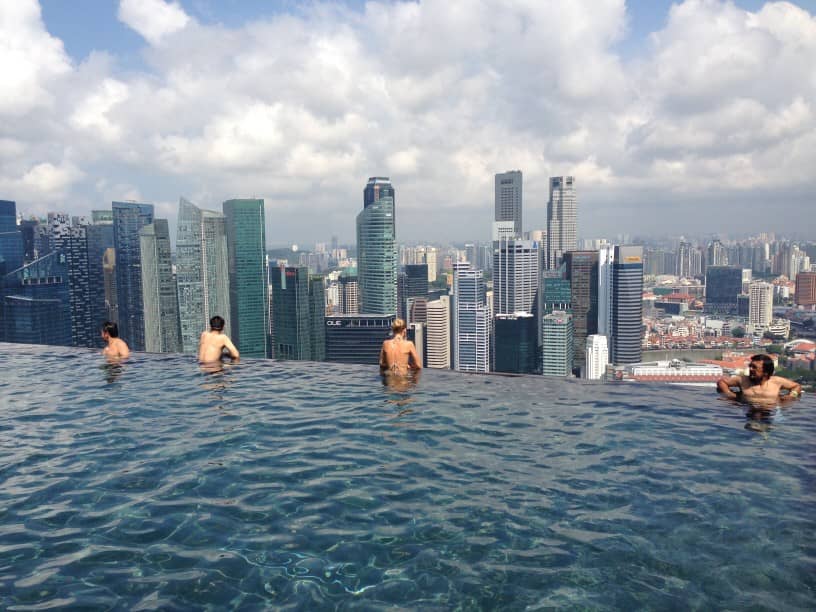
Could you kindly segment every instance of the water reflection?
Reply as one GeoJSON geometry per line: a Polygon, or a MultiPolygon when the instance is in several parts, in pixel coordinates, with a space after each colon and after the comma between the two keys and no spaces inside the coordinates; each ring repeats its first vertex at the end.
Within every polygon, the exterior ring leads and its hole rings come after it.
{"type": "Polygon", "coordinates": [[[413,411],[409,408],[404,407],[415,399],[410,393],[418,386],[421,370],[410,370],[408,373],[400,374],[384,370],[381,373],[381,377],[384,388],[388,391],[390,396],[386,401],[401,408],[396,417],[413,411]]]}
{"type": "Polygon", "coordinates": [[[102,364],[100,368],[107,383],[110,384],[114,383],[120,377],[124,371],[122,360],[115,357],[106,357],[106,363],[102,364]]]}

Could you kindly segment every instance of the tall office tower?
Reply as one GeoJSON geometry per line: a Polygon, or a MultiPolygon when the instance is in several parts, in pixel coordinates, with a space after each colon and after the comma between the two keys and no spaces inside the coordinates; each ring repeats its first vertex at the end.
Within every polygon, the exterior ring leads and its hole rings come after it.
{"type": "Polygon", "coordinates": [[[342,275],[338,279],[338,309],[340,314],[349,315],[359,314],[359,292],[358,277],[342,275]]]}
{"type": "Polygon", "coordinates": [[[702,255],[699,249],[688,242],[682,241],[678,247],[676,259],[676,275],[685,278],[693,278],[702,274],[702,255]]]}
{"type": "Polygon", "coordinates": [[[742,269],[736,266],[711,266],[706,271],[706,278],[705,292],[706,296],[705,309],[706,313],[725,315],[730,314],[736,314],[737,308],[737,297],[742,291],[742,269]]]}
{"type": "Polygon", "coordinates": [[[451,332],[450,309],[450,300],[448,296],[443,296],[427,303],[426,345],[425,360],[428,368],[443,369],[451,369],[451,332]]]}
{"type": "MultiPolygon", "coordinates": [[[[117,321],[116,310],[115,269],[114,235],[112,220],[103,219],[85,227],[87,239],[88,272],[90,296],[90,313],[93,330],[93,345],[100,348],[104,343],[99,332],[102,323],[107,320],[117,321]]],[[[93,218],[99,218],[94,214],[93,218]]]]}
{"type": "Polygon", "coordinates": [[[536,317],[528,312],[517,312],[512,314],[496,314],[494,319],[495,345],[494,371],[499,372],[532,374],[537,370],[538,352],[536,317]]]}
{"type": "Polygon", "coordinates": [[[357,248],[358,278],[360,297],[360,312],[374,314],[395,314],[397,310],[397,255],[395,239],[395,193],[388,177],[371,177],[364,191],[364,208],[358,215],[356,220],[357,232],[357,248]]]}
{"type": "Polygon", "coordinates": [[[615,249],[612,245],[604,245],[599,248],[598,297],[598,334],[606,336],[610,336],[611,330],[612,308],[613,276],[613,268],[615,249]]]}
{"type": "Polygon", "coordinates": [[[556,276],[551,272],[543,272],[539,294],[539,301],[538,312],[543,316],[557,310],[562,311],[571,311],[572,307],[572,295],[571,284],[569,280],[556,276]]]}
{"type": "MultiPolygon", "coordinates": [[[[706,266],[719,266],[728,265],[729,261],[726,248],[719,239],[715,239],[709,244],[707,249],[706,266]]],[[[735,261],[734,263],[740,263],[735,261]]]]}
{"type": "Polygon", "coordinates": [[[91,347],[96,346],[96,340],[99,336],[98,323],[94,324],[92,309],[93,304],[90,279],[88,240],[86,230],[87,224],[78,224],[72,225],[67,214],[61,213],[48,213],[48,225],[52,250],[63,252],[68,269],[69,300],[70,301],[72,346],[91,347]]]}
{"type": "Polygon", "coordinates": [[[264,203],[264,199],[234,199],[223,202],[227,240],[230,293],[230,307],[232,338],[243,357],[267,357],[267,338],[269,326],[269,312],[267,299],[264,203]]]}
{"type": "Polygon", "coordinates": [[[382,342],[390,337],[391,326],[395,318],[395,314],[383,315],[362,315],[338,315],[325,318],[325,331],[326,361],[330,362],[373,365],[378,363],[382,342]]]}
{"type": "Polygon", "coordinates": [[[795,282],[795,304],[800,306],[811,307],[816,305],[816,272],[801,272],[797,274],[795,282]]]}
{"type": "Polygon", "coordinates": [[[745,294],[749,294],[749,288],[752,281],[752,270],[748,268],[742,268],[742,287],[741,292],[745,294]]]}
{"type": "Polygon", "coordinates": [[[568,376],[572,374],[574,353],[573,318],[571,314],[561,311],[555,311],[542,318],[544,342],[542,349],[542,358],[541,371],[543,376],[568,376]]]}
{"type": "Polygon", "coordinates": [[[574,182],[574,177],[570,176],[550,177],[550,195],[547,210],[547,247],[548,251],[547,268],[552,271],[559,266],[566,252],[577,250],[577,201],[574,182]]]}
{"type": "Polygon", "coordinates": [[[493,246],[495,249],[495,242],[502,240],[508,240],[514,238],[514,225],[512,221],[497,221],[492,224],[492,236],[493,246]]]}
{"type": "Polygon", "coordinates": [[[478,252],[478,244],[472,243],[465,243],[465,258],[467,262],[471,264],[471,266],[477,269],[480,269],[479,263],[478,252]]]}
{"type": "Polygon", "coordinates": [[[145,351],[144,305],[142,291],[141,255],[139,233],[142,227],[153,223],[154,208],[152,204],[112,201],[114,244],[116,256],[116,279],[119,334],[134,351],[145,351]]]}
{"type": "Polygon", "coordinates": [[[0,200],[0,276],[7,274],[21,267],[23,263],[23,243],[22,236],[17,226],[16,213],[16,205],[15,201],[0,200]]]}
{"type": "Polygon", "coordinates": [[[231,324],[229,272],[229,260],[226,233],[226,221],[224,215],[215,211],[201,209],[182,197],[179,204],[176,246],[176,271],[183,352],[192,354],[197,351],[200,333],[209,327],[209,319],[217,315],[225,319],[224,333],[231,336],[231,324]]]}
{"type": "Polygon", "coordinates": [[[0,283],[3,288],[2,319],[4,330],[4,340],[10,342],[69,346],[72,340],[67,258],[61,251],[54,251],[6,275],[0,283]]]}
{"type": "Polygon", "coordinates": [[[92,220],[92,224],[97,225],[113,225],[113,214],[112,210],[103,209],[101,210],[91,210],[92,220]]]}
{"type": "Polygon", "coordinates": [[[427,296],[421,297],[411,297],[406,300],[406,323],[427,323],[427,307],[429,300],[427,296]]]}
{"type": "Polygon", "coordinates": [[[139,233],[142,264],[141,268],[145,340],[145,348],[146,352],[163,353],[182,352],[181,332],[179,321],[178,294],[172,268],[170,240],[168,222],[164,219],[154,219],[153,223],[143,227],[139,233]]]}
{"type": "Polygon", "coordinates": [[[325,355],[325,294],[322,276],[310,276],[308,268],[304,266],[290,267],[283,266],[269,271],[273,304],[272,308],[274,336],[273,355],[275,359],[323,361],[325,355]]]}
{"type": "Polygon", "coordinates": [[[755,330],[759,329],[764,330],[770,326],[773,318],[773,298],[774,288],[772,284],[764,282],[754,282],[750,284],[749,293],[749,314],[748,321],[750,326],[755,330]]]}
{"type": "Polygon", "coordinates": [[[422,256],[423,261],[418,263],[425,263],[428,267],[428,282],[431,283],[436,282],[437,278],[438,264],[438,255],[436,247],[428,247],[424,249],[422,256]]]}
{"type": "Polygon", "coordinates": [[[586,367],[584,371],[584,378],[592,380],[598,380],[603,378],[606,371],[606,367],[609,362],[609,352],[607,338],[605,335],[596,334],[587,336],[586,350],[585,357],[586,367]]]}
{"type": "Polygon", "coordinates": [[[540,274],[539,265],[539,244],[534,241],[510,238],[497,240],[494,245],[493,284],[494,289],[493,310],[495,314],[511,314],[517,312],[533,312],[537,294],[540,274]]]}
{"type": "MultiPolygon", "coordinates": [[[[598,251],[570,251],[563,256],[566,264],[566,277],[570,282],[571,288],[572,322],[574,334],[574,366],[583,368],[585,355],[584,349],[587,336],[598,333],[598,295],[599,255],[598,251]]],[[[545,334],[543,341],[546,345],[547,340],[545,334]]]]}
{"type": "Polygon", "coordinates": [[[612,309],[610,343],[611,361],[616,364],[640,363],[642,357],[642,327],[643,311],[642,307],[643,291],[643,249],[639,246],[616,246],[612,268],[613,274],[612,309]]]}
{"type": "Polygon", "coordinates": [[[456,263],[453,268],[454,326],[454,366],[456,370],[468,372],[489,372],[490,322],[490,310],[486,303],[486,295],[483,271],[471,269],[468,263],[456,263]]]}
{"type": "Polygon", "coordinates": [[[407,301],[411,298],[427,298],[428,294],[428,279],[427,264],[409,264],[404,267],[404,271],[398,275],[398,305],[397,316],[405,321],[407,317],[407,301]]]}
{"type": "Polygon", "coordinates": [[[494,221],[512,221],[514,236],[521,238],[522,230],[522,172],[517,170],[495,174],[495,208],[494,221]]]}
{"type": "Polygon", "coordinates": [[[39,255],[35,246],[37,241],[35,239],[38,232],[38,228],[40,221],[35,217],[30,219],[24,219],[20,221],[19,229],[21,236],[23,248],[23,263],[29,263],[37,259],[39,255]]]}

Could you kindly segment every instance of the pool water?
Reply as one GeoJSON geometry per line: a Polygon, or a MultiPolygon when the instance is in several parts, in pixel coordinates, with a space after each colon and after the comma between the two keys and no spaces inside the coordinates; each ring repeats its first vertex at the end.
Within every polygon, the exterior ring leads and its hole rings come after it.
{"type": "Polygon", "coordinates": [[[601,385],[533,377],[482,376],[425,370],[417,383],[394,388],[383,383],[375,367],[251,360],[205,372],[189,357],[138,354],[121,366],[108,366],[99,355],[82,350],[3,344],[0,353],[0,609],[82,608],[87,609],[452,609],[816,609],[816,403],[809,394],[774,419],[753,417],[709,389],[624,384],[601,385]]]}

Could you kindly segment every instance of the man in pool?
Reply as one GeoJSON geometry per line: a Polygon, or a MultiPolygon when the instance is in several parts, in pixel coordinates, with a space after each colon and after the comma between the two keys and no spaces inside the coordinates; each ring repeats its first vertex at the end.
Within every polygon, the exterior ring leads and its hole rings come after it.
{"type": "Polygon", "coordinates": [[[219,361],[227,350],[229,356],[234,360],[239,360],[239,352],[227,335],[223,334],[223,329],[226,321],[220,316],[216,315],[210,319],[210,331],[202,332],[199,345],[198,358],[199,362],[204,363],[211,363],[219,361]]]}
{"type": "Polygon", "coordinates": [[[106,346],[103,350],[103,354],[110,358],[124,358],[128,357],[130,352],[128,346],[123,340],[118,337],[118,325],[114,322],[106,321],[102,324],[101,331],[101,337],[106,342],[106,346]]]}
{"type": "Polygon", "coordinates": [[[800,384],[783,377],[773,375],[774,369],[774,362],[767,354],[757,354],[750,359],[748,375],[724,377],[717,382],[718,391],[731,399],[739,399],[750,402],[775,402],[781,399],[792,399],[798,397],[802,392],[800,384]],[[787,394],[782,394],[783,390],[787,390],[787,394]],[[737,388],[736,392],[731,388],[737,388]]]}
{"type": "Polygon", "coordinates": [[[407,374],[409,369],[418,370],[422,368],[414,343],[406,338],[407,329],[404,320],[397,318],[392,324],[393,338],[383,341],[379,360],[381,371],[396,374],[407,374]]]}

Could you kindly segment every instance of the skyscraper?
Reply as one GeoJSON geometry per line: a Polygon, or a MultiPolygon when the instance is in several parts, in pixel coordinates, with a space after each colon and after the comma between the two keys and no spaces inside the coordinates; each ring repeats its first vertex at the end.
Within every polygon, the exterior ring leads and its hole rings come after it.
{"type": "Polygon", "coordinates": [[[305,360],[322,361],[325,356],[325,295],[323,287],[322,277],[310,276],[308,268],[304,266],[290,267],[281,266],[270,270],[270,281],[273,302],[274,358],[289,360],[305,360]]]}
{"type": "Polygon", "coordinates": [[[454,366],[456,370],[468,372],[489,372],[490,310],[486,303],[486,291],[482,271],[472,269],[468,263],[456,263],[454,267],[453,292],[454,302],[454,366]]]}
{"type": "Polygon", "coordinates": [[[572,374],[574,353],[573,318],[571,314],[561,311],[554,311],[542,318],[544,342],[542,349],[542,376],[568,376],[572,374]]]}
{"type": "MultiPolygon", "coordinates": [[[[599,255],[598,251],[570,251],[563,256],[566,263],[566,275],[571,285],[572,321],[574,336],[574,367],[584,367],[585,349],[587,335],[597,334],[598,316],[598,291],[599,255]]],[[[546,344],[546,335],[543,342],[546,344]]]]}
{"type": "Polygon", "coordinates": [[[553,270],[557,268],[566,252],[577,250],[577,201],[574,183],[574,177],[570,176],[550,177],[550,195],[547,210],[547,247],[548,251],[547,262],[548,269],[553,270]]]}
{"type": "Polygon", "coordinates": [[[643,249],[639,246],[616,246],[612,268],[613,277],[611,331],[611,361],[616,364],[640,363],[642,357],[642,320],[643,266],[643,249]]]}
{"type": "Polygon", "coordinates": [[[407,319],[407,301],[411,298],[427,298],[428,294],[428,265],[424,264],[411,264],[405,265],[404,270],[398,277],[398,308],[397,315],[404,320],[407,319]]]}
{"type": "Polygon", "coordinates": [[[511,314],[517,312],[533,312],[537,293],[540,273],[539,268],[539,246],[537,242],[519,239],[502,239],[494,242],[493,289],[493,314],[511,314]]]}
{"type": "Polygon", "coordinates": [[[269,328],[265,263],[266,259],[264,204],[263,199],[234,199],[223,202],[227,240],[230,290],[230,309],[233,340],[243,357],[267,357],[267,337],[269,328]]]}
{"type": "Polygon", "coordinates": [[[217,315],[223,317],[226,323],[222,333],[232,336],[229,285],[229,260],[226,233],[226,221],[224,215],[215,211],[203,210],[181,197],[179,204],[176,250],[176,270],[183,353],[196,353],[200,333],[208,328],[210,318],[217,315]]]}
{"type": "Polygon", "coordinates": [[[104,343],[100,336],[99,331],[102,322],[109,320],[115,321],[119,318],[116,313],[115,266],[114,236],[112,220],[99,220],[85,227],[87,239],[88,273],[90,297],[90,313],[93,336],[93,346],[101,347],[104,343]],[[110,269],[106,275],[106,253],[109,260],[110,269]]]}
{"type": "Polygon", "coordinates": [[[395,315],[342,315],[325,317],[325,327],[326,361],[330,362],[373,365],[377,364],[383,341],[389,338],[395,315]]]}
{"type": "Polygon", "coordinates": [[[22,236],[17,226],[16,215],[16,205],[15,201],[0,200],[0,277],[17,269],[23,264],[23,243],[22,236]]]}
{"type": "Polygon", "coordinates": [[[598,334],[609,337],[611,331],[612,305],[613,277],[613,268],[615,248],[611,245],[603,246],[599,249],[598,296],[598,334]]]}
{"type": "Polygon", "coordinates": [[[605,335],[596,334],[587,336],[585,360],[586,366],[584,373],[584,378],[592,380],[598,380],[603,378],[605,374],[607,364],[609,363],[609,354],[607,338],[605,335]]]}
{"type": "MultiPolygon", "coordinates": [[[[495,208],[494,221],[513,221],[513,231],[515,236],[520,238],[522,233],[522,172],[518,170],[495,174],[495,208]]],[[[474,267],[477,267],[475,261],[471,261],[474,267]]]]}
{"type": "Polygon", "coordinates": [[[495,346],[494,371],[509,373],[522,373],[533,374],[537,369],[538,353],[537,328],[535,316],[527,312],[517,312],[512,314],[496,314],[494,322],[495,346]]]}
{"type": "Polygon", "coordinates": [[[371,314],[397,314],[397,252],[395,240],[395,195],[393,187],[387,177],[371,177],[364,191],[364,208],[356,218],[358,277],[360,300],[360,312],[371,314]]]}
{"type": "Polygon", "coordinates": [[[765,330],[770,326],[773,318],[773,293],[774,287],[770,283],[762,282],[751,282],[749,289],[749,324],[754,331],[765,330]]]}
{"type": "Polygon", "coordinates": [[[152,223],[141,228],[139,233],[140,239],[142,288],[145,337],[145,351],[158,353],[181,352],[182,346],[178,307],[178,295],[172,268],[170,241],[168,222],[164,219],[155,219],[152,223]]]}
{"type": "Polygon", "coordinates": [[[338,277],[338,310],[340,314],[350,315],[355,314],[359,314],[359,286],[357,276],[346,276],[345,274],[338,277]]]}
{"type": "Polygon", "coordinates": [[[428,368],[443,369],[451,369],[451,346],[450,301],[448,296],[443,296],[427,303],[426,346],[425,360],[428,368]]]}
{"type": "Polygon", "coordinates": [[[73,225],[66,213],[48,213],[48,223],[51,249],[59,251],[65,255],[68,273],[69,298],[71,317],[71,344],[75,346],[90,347],[95,346],[98,335],[98,324],[93,324],[92,311],[93,305],[90,280],[88,241],[86,232],[87,222],[76,218],[73,225]]]}
{"type": "Polygon", "coordinates": [[[116,255],[116,279],[119,334],[136,351],[145,351],[144,305],[142,291],[141,254],[139,234],[141,228],[153,222],[154,209],[153,204],[112,201],[114,244],[116,255]]]}
{"type": "Polygon", "coordinates": [[[795,303],[800,306],[811,307],[816,305],[816,272],[801,272],[796,275],[795,286],[795,303]]]}
{"type": "Polygon", "coordinates": [[[742,268],[735,266],[711,266],[707,268],[705,278],[706,282],[705,291],[706,296],[705,309],[706,313],[723,314],[735,314],[737,310],[737,297],[742,291],[742,268]]]}

